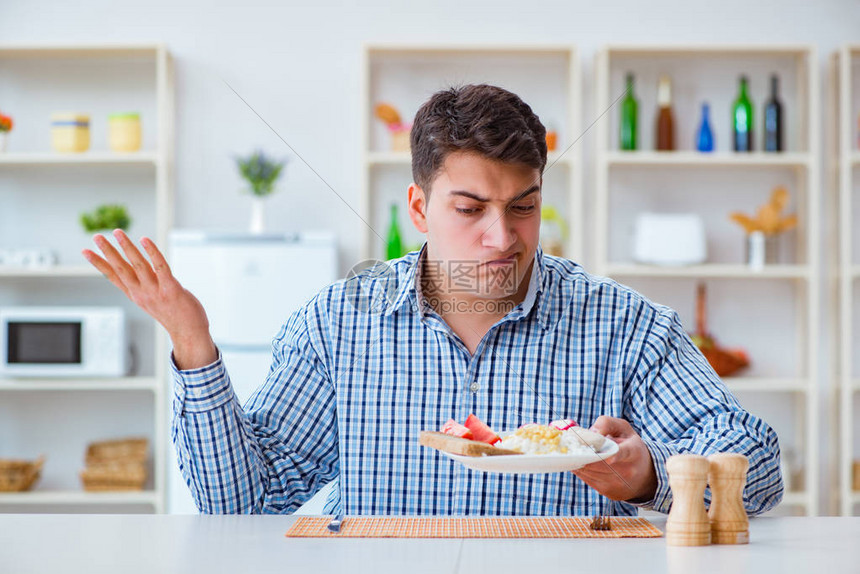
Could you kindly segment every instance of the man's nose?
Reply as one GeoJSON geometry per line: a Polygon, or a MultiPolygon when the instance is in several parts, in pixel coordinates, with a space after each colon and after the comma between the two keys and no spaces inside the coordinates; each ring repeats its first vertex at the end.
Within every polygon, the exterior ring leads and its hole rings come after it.
{"type": "Polygon", "coordinates": [[[507,214],[503,213],[492,222],[483,234],[482,238],[484,246],[492,248],[500,252],[507,252],[510,247],[516,242],[516,235],[513,227],[507,219],[507,214]]]}

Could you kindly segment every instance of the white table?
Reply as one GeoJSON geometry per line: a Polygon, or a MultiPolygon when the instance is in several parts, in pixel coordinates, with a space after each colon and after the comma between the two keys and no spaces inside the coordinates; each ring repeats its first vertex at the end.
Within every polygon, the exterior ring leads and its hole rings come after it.
{"type": "MultiPolygon", "coordinates": [[[[685,548],[667,547],[664,539],[515,539],[304,539],[284,537],[295,516],[72,515],[0,515],[0,574],[48,573],[212,573],[231,572],[261,574],[270,572],[351,573],[506,573],[590,572],[595,574],[661,572],[765,573],[819,572],[829,574],[860,571],[860,518],[761,518],[751,520],[750,545],[685,548]]],[[[652,521],[663,530],[666,520],[660,517],[652,521]]]]}

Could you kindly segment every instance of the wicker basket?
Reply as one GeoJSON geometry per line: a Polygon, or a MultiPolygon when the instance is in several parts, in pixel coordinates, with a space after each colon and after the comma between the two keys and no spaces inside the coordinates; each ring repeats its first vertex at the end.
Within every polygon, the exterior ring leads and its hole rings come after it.
{"type": "Polygon", "coordinates": [[[88,491],[137,491],[142,490],[146,479],[146,469],[144,464],[139,462],[104,462],[88,465],[80,474],[84,489],[88,491]]]}
{"type": "Polygon", "coordinates": [[[45,459],[44,455],[33,461],[4,459],[0,459],[0,492],[23,492],[31,489],[40,477],[41,472],[45,459]]]}
{"type": "Polygon", "coordinates": [[[123,439],[95,442],[88,445],[86,456],[86,468],[79,473],[85,490],[90,491],[137,491],[142,490],[147,478],[146,464],[148,447],[148,439],[135,437],[123,439]]]}
{"type": "Polygon", "coordinates": [[[148,440],[145,438],[128,438],[125,439],[95,442],[88,445],[86,456],[86,464],[88,465],[106,462],[123,461],[145,462],[148,449],[148,440]]]}

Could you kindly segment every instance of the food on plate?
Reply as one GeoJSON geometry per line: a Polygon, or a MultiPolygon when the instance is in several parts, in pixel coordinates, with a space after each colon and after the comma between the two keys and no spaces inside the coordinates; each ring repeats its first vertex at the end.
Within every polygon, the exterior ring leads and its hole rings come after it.
{"type": "Polygon", "coordinates": [[[471,430],[453,419],[449,419],[442,428],[441,432],[453,436],[465,439],[473,439],[474,436],[471,430]]]}
{"type": "Polygon", "coordinates": [[[513,433],[503,438],[499,445],[503,448],[521,452],[525,454],[572,454],[580,452],[591,452],[602,449],[605,438],[598,433],[579,428],[570,427],[566,430],[560,430],[552,425],[527,424],[522,426],[513,433]]]}
{"type": "Polygon", "coordinates": [[[440,432],[430,431],[422,431],[419,440],[420,444],[455,454],[470,456],[482,456],[502,454],[579,454],[599,451],[603,448],[606,438],[597,432],[581,428],[573,419],[561,419],[555,420],[546,425],[531,423],[522,426],[514,432],[501,437],[475,415],[470,414],[463,425],[451,418],[447,421],[440,432]]]}
{"type": "Polygon", "coordinates": [[[466,420],[464,426],[472,431],[474,440],[493,445],[500,441],[501,439],[490,427],[473,414],[470,414],[466,420]]]}
{"type": "Polygon", "coordinates": [[[466,456],[487,456],[510,455],[519,455],[523,453],[506,449],[484,443],[479,441],[466,439],[440,432],[430,431],[421,431],[419,437],[419,442],[421,445],[443,451],[447,453],[466,456]]]}
{"type": "Polygon", "coordinates": [[[596,451],[600,451],[603,447],[608,439],[603,435],[595,431],[589,430],[590,429],[576,428],[578,429],[568,432],[573,432],[579,441],[583,444],[594,449],[596,451]]]}
{"type": "Polygon", "coordinates": [[[580,426],[572,419],[559,419],[553,421],[548,425],[562,431],[567,430],[571,428],[580,426]]]}

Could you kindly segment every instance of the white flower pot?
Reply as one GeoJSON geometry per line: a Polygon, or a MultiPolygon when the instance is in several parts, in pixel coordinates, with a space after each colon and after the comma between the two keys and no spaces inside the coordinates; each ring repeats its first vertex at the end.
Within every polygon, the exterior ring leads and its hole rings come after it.
{"type": "Polygon", "coordinates": [[[265,203],[263,198],[254,196],[252,199],[251,210],[250,233],[255,234],[262,234],[265,230],[265,203]]]}
{"type": "Polygon", "coordinates": [[[0,153],[6,152],[7,146],[8,132],[2,131],[0,131],[0,153]]]}

